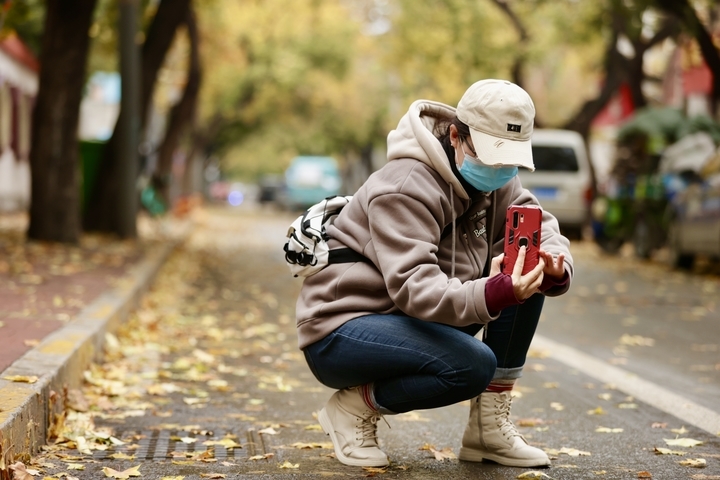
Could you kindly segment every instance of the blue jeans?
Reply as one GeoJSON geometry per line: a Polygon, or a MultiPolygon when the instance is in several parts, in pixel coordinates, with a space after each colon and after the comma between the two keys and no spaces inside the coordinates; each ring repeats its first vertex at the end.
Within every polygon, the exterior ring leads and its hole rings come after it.
{"type": "Polygon", "coordinates": [[[478,324],[460,328],[419,320],[408,316],[372,314],[356,318],[342,325],[326,337],[304,349],[305,357],[312,372],[321,383],[332,388],[339,389],[372,383],[374,400],[381,410],[397,413],[445,406],[474,397],[483,392],[492,379],[514,379],[520,377],[528,349],[537,326],[545,297],[537,293],[522,304],[504,309],[499,318],[488,324],[484,342],[474,337],[483,326],[478,324]]]}

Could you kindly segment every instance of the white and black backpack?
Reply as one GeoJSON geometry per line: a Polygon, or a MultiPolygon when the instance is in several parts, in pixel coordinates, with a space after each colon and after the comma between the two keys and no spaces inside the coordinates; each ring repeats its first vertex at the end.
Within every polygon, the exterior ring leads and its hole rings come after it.
{"type": "Polygon", "coordinates": [[[340,212],[351,200],[353,196],[345,196],[340,195],[328,197],[307,209],[304,213],[294,220],[288,230],[284,247],[285,257],[291,272],[296,277],[310,277],[332,263],[346,263],[370,260],[349,248],[343,248],[330,250],[327,244],[328,236],[327,229],[335,220],[340,212]]]}

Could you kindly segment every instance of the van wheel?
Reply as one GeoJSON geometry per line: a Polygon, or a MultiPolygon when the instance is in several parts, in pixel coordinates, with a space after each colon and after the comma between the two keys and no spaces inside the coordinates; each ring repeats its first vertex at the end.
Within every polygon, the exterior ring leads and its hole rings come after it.
{"type": "Polygon", "coordinates": [[[583,230],[582,226],[566,226],[561,228],[561,232],[564,236],[570,240],[582,240],[582,230],[583,230]]]}
{"type": "Polygon", "coordinates": [[[677,227],[671,224],[668,234],[668,239],[669,261],[671,267],[684,270],[691,270],[694,264],[695,258],[694,254],[689,254],[682,251],[679,242],[677,227]]]}

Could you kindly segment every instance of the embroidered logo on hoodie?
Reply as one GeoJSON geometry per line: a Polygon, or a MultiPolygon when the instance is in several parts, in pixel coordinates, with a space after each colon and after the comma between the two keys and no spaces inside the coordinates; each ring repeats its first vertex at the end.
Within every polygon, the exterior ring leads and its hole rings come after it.
{"type": "Polygon", "coordinates": [[[483,237],[483,239],[487,240],[486,235],[486,230],[485,220],[487,216],[487,210],[483,209],[471,215],[469,219],[470,221],[474,221],[476,227],[473,231],[476,237],[476,238],[483,237]]]}

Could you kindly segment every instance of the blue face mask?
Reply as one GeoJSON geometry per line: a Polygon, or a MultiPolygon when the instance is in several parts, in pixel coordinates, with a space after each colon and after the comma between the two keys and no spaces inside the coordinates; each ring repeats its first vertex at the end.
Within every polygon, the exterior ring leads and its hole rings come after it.
{"type": "Polygon", "coordinates": [[[475,188],[482,192],[491,192],[500,188],[510,181],[518,172],[518,167],[505,167],[495,168],[479,164],[477,159],[465,153],[463,147],[464,159],[459,171],[460,175],[475,188]]]}

